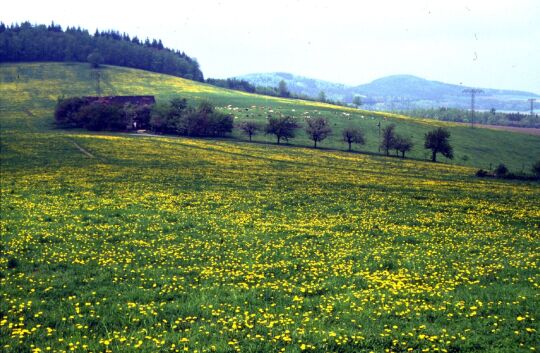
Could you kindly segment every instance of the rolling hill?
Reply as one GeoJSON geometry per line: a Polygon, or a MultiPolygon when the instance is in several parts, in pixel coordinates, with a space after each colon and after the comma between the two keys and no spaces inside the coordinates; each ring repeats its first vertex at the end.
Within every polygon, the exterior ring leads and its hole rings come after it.
{"type": "MultiPolygon", "coordinates": [[[[266,73],[250,74],[236,77],[256,85],[276,87],[282,79],[286,82],[291,92],[317,98],[319,92],[324,91],[328,98],[339,101],[352,102],[352,98],[356,95],[364,96],[364,105],[372,109],[386,110],[434,107],[451,107],[467,109],[470,107],[470,97],[462,91],[469,87],[428,80],[410,75],[396,75],[380,78],[369,83],[356,86],[350,86],[280,72],[276,73],[266,73]]],[[[526,99],[540,96],[534,93],[512,90],[489,89],[485,88],[484,93],[477,96],[477,108],[487,110],[494,108],[498,110],[526,111],[530,108],[526,99]]]]}
{"type": "MultiPolygon", "coordinates": [[[[537,183],[473,177],[475,167],[378,156],[376,123],[395,123],[398,131],[416,137],[415,158],[422,159],[422,133],[441,124],[389,114],[378,114],[317,103],[265,97],[225,90],[189,80],[132,69],[109,67],[100,69],[104,94],[152,94],[161,102],[179,95],[195,100],[209,99],[238,118],[264,121],[269,113],[327,117],[335,130],[354,122],[365,130],[368,144],[360,148],[364,153],[347,153],[338,133],[323,145],[333,150],[315,150],[301,133],[287,146],[276,146],[269,137],[259,136],[254,144],[244,138],[206,139],[56,129],[53,124],[53,110],[58,96],[93,95],[96,88],[88,64],[0,64],[0,289],[0,346],[3,352],[245,352],[453,352],[526,353],[537,348],[538,314],[540,189],[537,183]]],[[[540,137],[449,125],[458,163],[482,167],[491,161],[504,161],[514,169],[540,155],[540,137]]]]}
{"type": "MultiPolygon", "coordinates": [[[[450,131],[456,159],[444,162],[488,169],[504,162],[513,171],[528,170],[540,152],[540,137],[478,128],[473,129],[455,124],[418,119],[393,114],[372,112],[314,102],[262,96],[224,89],[201,83],[171,76],[133,69],[109,66],[102,68],[101,89],[104,95],[155,95],[159,102],[166,102],[173,97],[180,96],[196,100],[207,99],[212,101],[224,111],[234,115],[237,122],[247,119],[265,122],[268,115],[293,115],[301,121],[306,117],[322,116],[332,121],[333,135],[321,144],[321,148],[346,149],[341,137],[341,129],[352,124],[361,127],[365,132],[367,143],[355,149],[372,154],[378,154],[378,122],[383,127],[388,124],[393,123],[397,125],[397,133],[410,136],[415,145],[409,157],[424,160],[429,159],[429,152],[423,148],[423,137],[426,132],[438,126],[446,126],[450,131]]],[[[39,63],[30,64],[0,64],[0,105],[2,110],[13,110],[38,109],[43,112],[42,117],[52,127],[52,112],[58,96],[94,95],[96,90],[95,82],[92,78],[91,70],[87,64],[39,63]]],[[[310,142],[301,130],[296,138],[290,141],[290,145],[311,146],[310,142]]],[[[262,134],[255,136],[255,141],[269,143],[275,142],[272,137],[262,134]]],[[[244,139],[236,130],[233,137],[244,139]]]]}

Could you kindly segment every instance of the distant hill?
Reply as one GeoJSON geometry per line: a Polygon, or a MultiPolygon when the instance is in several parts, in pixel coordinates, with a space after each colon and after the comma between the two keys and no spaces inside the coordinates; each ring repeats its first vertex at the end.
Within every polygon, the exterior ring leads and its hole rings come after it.
{"type": "Polygon", "coordinates": [[[234,78],[246,80],[256,86],[262,86],[277,87],[280,81],[282,80],[286,82],[289,89],[292,93],[313,97],[317,97],[321,91],[325,91],[326,96],[334,100],[343,100],[348,97],[352,102],[352,95],[350,98],[350,87],[343,84],[335,83],[327,81],[319,80],[302,76],[297,76],[289,73],[278,72],[274,73],[258,73],[238,76],[234,78]]]}
{"type": "MultiPolygon", "coordinates": [[[[462,91],[468,87],[429,80],[410,75],[396,75],[384,77],[362,85],[352,86],[299,76],[288,73],[278,72],[274,73],[261,73],[251,74],[235,77],[247,81],[255,85],[266,86],[277,86],[283,79],[292,93],[317,97],[322,90],[329,99],[342,101],[350,103],[355,95],[362,96],[366,108],[382,110],[389,110],[440,107],[468,108],[470,104],[470,96],[462,91]]],[[[490,89],[483,89],[484,93],[477,96],[477,108],[487,110],[494,108],[498,110],[521,111],[528,110],[527,98],[540,97],[536,93],[512,90],[490,89]]]]}

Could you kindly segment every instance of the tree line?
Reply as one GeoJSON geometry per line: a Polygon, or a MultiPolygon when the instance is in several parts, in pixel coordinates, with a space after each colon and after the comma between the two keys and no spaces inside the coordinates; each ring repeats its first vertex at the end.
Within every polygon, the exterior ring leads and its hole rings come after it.
{"type": "MultiPolygon", "coordinates": [[[[207,101],[201,101],[197,105],[191,104],[184,98],[174,98],[169,102],[152,105],[122,104],[105,104],[95,97],[73,97],[58,99],[55,111],[55,121],[59,128],[83,128],[96,131],[106,130],[113,131],[123,131],[137,129],[150,130],[156,133],[172,134],[197,137],[224,137],[230,134],[235,127],[232,115],[217,111],[214,105],[207,101]]],[[[268,115],[266,125],[255,121],[243,121],[235,126],[252,141],[253,136],[262,133],[275,136],[277,144],[295,138],[302,125],[293,116],[281,116],[277,117],[268,115]]],[[[414,145],[410,137],[396,133],[396,125],[390,124],[382,129],[379,147],[388,157],[393,150],[404,159],[407,152],[411,151],[414,145]]],[[[438,128],[426,133],[424,137],[424,148],[431,150],[431,160],[435,163],[439,154],[453,160],[453,148],[449,143],[450,132],[443,128],[438,128]]],[[[330,123],[323,116],[314,118],[306,118],[303,128],[306,135],[313,143],[314,148],[333,133],[330,123]]],[[[362,145],[366,143],[365,135],[361,128],[351,125],[340,131],[342,141],[348,145],[348,150],[352,151],[353,144],[362,145]]]]}
{"type": "Polygon", "coordinates": [[[523,180],[527,181],[532,180],[540,180],[540,160],[537,160],[532,166],[530,170],[533,174],[526,174],[523,170],[520,172],[511,172],[504,164],[500,164],[492,171],[488,171],[483,169],[479,169],[476,173],[476,176],[482,178],[494,178],[516,180],[523,180]]]}
{"type": "MultiPolygon", "coordinates": [[[[535,127],[540,128],[540,117],[536,114],[531,115],[531,114],[515,112],[499,112],[493,108],[489,111],[475,111],[474,123],[477,123],[491,125],[498,125],[518,127],[535,127]]],[[[471,113],[467,110],[456,108],[439,107],[441,108],[412,109],[399,112],[401,114],[409,116],[425,118],[443,121],[461,122],[466,123],[471,123],[471,113]]]]}
{"type": "MultiPolygon", "coordinates": [[[[218,87],[269,96],[295,99],[299,99],[311,101],[317,101],[330,104],[345,106],[345,102],[335,101],[327,98],[325,92],[321,91],[317,97],[312,97],[306,95],[291,93],[285,81],[282,79],[276,87],[268,86],[256,86],[245,80],[233,78],[223,79],[208,78],[205,82],[218,87]]],[[[358,108],[361,104],[360,96],[353,99],[353,104],[358,108]]]]}
{"type": "MultiPolygon", "coordinates": [[[[301,126],[296,119],[290,116],[284,116],[280,117],[269,117],[265,126],[253,121],[245,121],[240,123],[238,127],[251,141],[253,136],[260,132],[267,134],[275,135],[277,144],[283,140],[287,141],[296,136],[296,132],[301,126]]],[[[449,159],[453,159],[453,148],[449,143],[450,133],[447,129],[442,128],[438,128],[426,133],[424,137],[424,148],[431,150],[431,160],[436,163],[438,154],[441,154],[449,159]]],[[[395,133],[395,124],[389,124],[382,131],[379,147],[389,156],[391,150],[395,150],[397,156],[400,152],[402,158],[405,158],[405,154],[413,149],[414,145],[411,138],[395,133]]],[[[317,149],[317,145],[331,135],[333,131],[327,119],[320,117],[315,118],[306,118],[305,123],[304,130],[308,138],[313,141],[313,147],[317,149]]],[[[359,127],[351,126],[347,126],[341,132],[342,141],[348,144],[348,150],[352,151],[352,144],[364,145],[366,141],[364,133],[359,127]]]]}
{"type": "Polygon", "coordinates": [[[0,21],[0,62],[24,62],[47,61],[72,62],[86,62],[93,57],[94,62],[106,64],[129,67],[177,76],[198,81],[204,81],[203,75],[196,60],[191,58],[181,51],[166,48],[160,40],[140,39],[114,30],[102,31],[97,30],[92,36],[87,30],[68,26],[64,31],[61,26],[53,24],[49,25],[33,25],[28,22],[7,26],[0,21]]]}

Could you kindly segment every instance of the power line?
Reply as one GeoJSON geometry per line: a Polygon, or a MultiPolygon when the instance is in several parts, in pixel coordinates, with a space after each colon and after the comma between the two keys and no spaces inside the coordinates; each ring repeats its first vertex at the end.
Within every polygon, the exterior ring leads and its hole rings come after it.
{"type": "Polygon", "coordinates": [[[474,112],[475,104],[475,98],[476,94],[481,93],[483,93],[483,90],[479,89],[471,88],[472,89],[467,89],[463,90],[463,93],[470,93],[471,95],[471,127],[475,126],[474,125],[474,116],[475,110],[474,112]]]}
{"type": "Polygon", "coordinates": [[[531,98],[527,100],[530,102],[530,111],[532,117],[534,114],[534,103],[536,100],[535,98],[531,98]]]}

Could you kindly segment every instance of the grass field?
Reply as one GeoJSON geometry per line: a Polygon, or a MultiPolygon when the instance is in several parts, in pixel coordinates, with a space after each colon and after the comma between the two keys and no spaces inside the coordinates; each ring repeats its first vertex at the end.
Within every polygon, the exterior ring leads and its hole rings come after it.
{"type": "MultiPolygon", "coordinates": [[[[0,346],[4,352],[184,352],[530,352],[538,350],[540,194],[539,184],[473,178],[476,168],[337,151],[253,143],[236,140],[204,140],[164,137],[160,138],[51,129],[51,112],[58,93],[89,94],[81,65],[67,66],[68,83],[52,79],[62,72],[62,65],[46,65],[41,86],[36,83],[39,64],[24,66],[1,65],[0,110],[1,171],[0,346]],[[17,83],[5,84],[7,75],[14,75],[21,69],[17,83]],[[24,70],[30,70],[35,77],[24,82],[24,70]]],[[[116,93],[156,93],[161,100],[178,93],[191,97],[219,99],[222,106],[268,105],[275,109],[331,112],[328,107],[256,97],[243,95],[164,76],[123,69],[114,69],[116,93]]],[[[420,131],[430,127],[402,118],[397,129],[420,131]]],[[[524,135],[487,131],[485,136],[520,141],[524,135]]],[[[526,147],[531,154],[538,146],[533,136],[526,147]]],[[[488,145],[486,150],[518,147],[488,145]]],[[[470,130],[451,128],[455,136],[470,130]]],[[[518,161],[533,156],[525,154],[515,157],[518,161]]]]}
{"type": "MultiPolygon", "coordinates": [[[[268,97],[227,90],[175,77],[120,67],[106,67],[101,70],[102,79],[101,86],[102,94],[119,95],[150,94],[155,95],[158,101],[168,102],[171,98],[181,96],[194,101],[204,99],[208,99],[225,111],[236,117],[236,121],[247,119],[265,122],[268,114],[276,116],[282,114],[295,116],[302,122],[305,117],[326,117],[331,121],[334,134],[319,145],[323,148],[346,150],[347,146],[341,139],[341,130],[351,124],[361,127],[365,131],[367,142],[366,146],[355,146],[355,149],[370,153],[378,153],[379,138],[377,125],[380,120],[382,127],[393,122],[397,125],[396,132],[411,137],[415,145],[410,156],[416,159],[425,160],[430,159],[430,152],[423,148],[424,133],[440,125],[446,127],[451,131],[451,143],[454,147],[455,158],[451,161],[440,157],[443,162],[489,169],[503,162],[513,172],[529,172],[532,165],[540,155],[540,136],[521,134],[478,128],[472,129],[467,126],[430,120],[425,120],[392,114],[363,111],[351,108],[333,106],[321,103],[268,97]]],[[[0,71],[0,106],[4,109],[21,106],[52,109],[59,96],[96,95],[96,86],[88,66],[84,64],[34,63],[32,64],[0,64],[0,71]]],[[[290,141],[291,145],[312,146],[312,141],[308,140],[303,131],[298,131],[298,137],[290,141]]],[[[255,136],[254,140],[260,142],[275,142],[274,137],[263,135],[255,136]]],[[[235,131],[233,137],[246,140],[246,137],[235,131]]]]}

